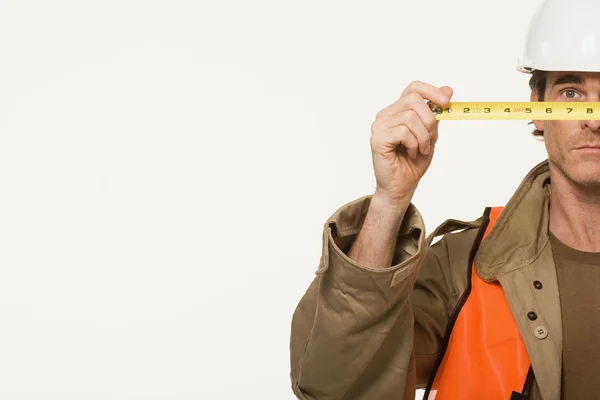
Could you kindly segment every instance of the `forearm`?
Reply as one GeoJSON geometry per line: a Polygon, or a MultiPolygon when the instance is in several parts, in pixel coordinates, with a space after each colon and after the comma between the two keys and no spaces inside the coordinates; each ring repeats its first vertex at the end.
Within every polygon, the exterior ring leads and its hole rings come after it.
{"type": "Polygon", "coordinates": [[[409,198],[399,203],[391,203],[383,198],[375,194],[372,198],[364,223],[359,233],[348,254],[348,256],[359,264],[369,268],[376,269],[387,268],[391,266],[398,233],[411,199],[409,198]]]}

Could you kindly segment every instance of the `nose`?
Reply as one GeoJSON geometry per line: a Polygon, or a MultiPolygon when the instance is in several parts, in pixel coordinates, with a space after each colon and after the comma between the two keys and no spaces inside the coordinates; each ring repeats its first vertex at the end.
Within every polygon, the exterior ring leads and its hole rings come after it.
{"type": "MultiPolygon", "coordinates": [[[[600,119],[596,120],[586,120],[582,121],[582,128],[586,128],[586,127],[593,132],[596,133],[600,134],[600,119]]],[[[600,102],[600,92],[596,91],[593,92],[595,93],[590,93],[587,101],[595,102],[596,103],[600,102]]],[[[598,110],[593,110],[597,113],[598,110]]]]}
{"type": "Polygon", "coordinates": [[[600,120],[584,120],[586,121],[582,121],[584,125],[584,129],[586,127],[593,132],[598,133],[600,133],[600,120]]]}

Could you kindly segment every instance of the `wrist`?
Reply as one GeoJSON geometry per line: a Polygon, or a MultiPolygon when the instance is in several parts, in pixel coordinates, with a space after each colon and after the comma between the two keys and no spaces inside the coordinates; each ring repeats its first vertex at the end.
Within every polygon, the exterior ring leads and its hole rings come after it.
{"type": "Polygon", "coordinates": [[[402,219],[412,200],[412,193],[398,198],[391,198],[377,191],[371,197],[370,208],[374,210],[379,214],[383,214],[390,218],[397,218],[402,219]]]}

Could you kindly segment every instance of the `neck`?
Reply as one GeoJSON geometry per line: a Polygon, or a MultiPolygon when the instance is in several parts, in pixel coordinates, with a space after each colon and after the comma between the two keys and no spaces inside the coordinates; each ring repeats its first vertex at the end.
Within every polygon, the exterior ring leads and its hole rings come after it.
{"type": "Polygon", "coordinates": [[[600,187],[592,188],[580,186],[567,177],[551,163],[550,168],[550,174],[552,185],[550,207],[549,229],[560,241],[568,246],[581,251],[592,252],[600,252],[600,187]]]}

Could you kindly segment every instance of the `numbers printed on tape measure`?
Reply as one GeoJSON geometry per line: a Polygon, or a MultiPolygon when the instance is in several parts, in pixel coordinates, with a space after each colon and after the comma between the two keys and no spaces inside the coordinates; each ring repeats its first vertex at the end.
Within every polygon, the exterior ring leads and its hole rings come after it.
{"type": "Polygon", "coordinates": [[[452,102],[445,107],[440,107],[428,102],[430,108],[434,113],[437,120],[600,120],[600,102],[572,102],[452,102]]]}

